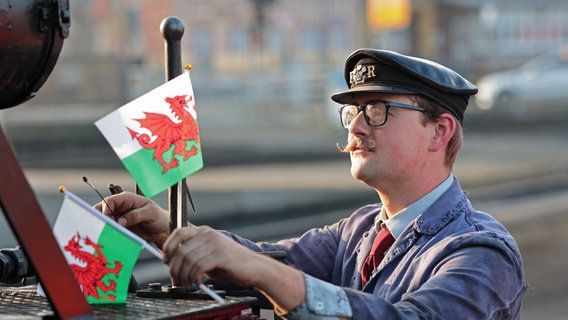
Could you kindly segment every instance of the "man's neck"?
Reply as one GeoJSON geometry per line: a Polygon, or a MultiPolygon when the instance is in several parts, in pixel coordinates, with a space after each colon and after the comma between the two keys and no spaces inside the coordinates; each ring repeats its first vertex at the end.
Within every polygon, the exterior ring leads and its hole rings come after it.
{"type": "Polygon", "coordinates": [[[389,218],[430,192],[451,175],[449,171],[435,175],[428,175],[428,177],[422,177],[419,179],[414,179],[405,183],[393,183],[375,189],[379,196],[383,205],[383,209],[388,217],[389,218]]]}

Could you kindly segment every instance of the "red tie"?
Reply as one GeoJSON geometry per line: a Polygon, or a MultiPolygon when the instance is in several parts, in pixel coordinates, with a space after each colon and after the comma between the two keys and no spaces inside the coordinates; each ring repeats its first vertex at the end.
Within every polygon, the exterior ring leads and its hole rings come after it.
{"type": "Polygon", "coordinates": [[[371,250],[369,255],[366,260],[361,270],[361,274],[362,286],[364,287],[366,283],[370,277],[373,271],[377,268],[384,257],[386,252],[393,243],[394,243],[395,239],[392,235],[388,229],[381,228],[375,239],[371,250]]]}

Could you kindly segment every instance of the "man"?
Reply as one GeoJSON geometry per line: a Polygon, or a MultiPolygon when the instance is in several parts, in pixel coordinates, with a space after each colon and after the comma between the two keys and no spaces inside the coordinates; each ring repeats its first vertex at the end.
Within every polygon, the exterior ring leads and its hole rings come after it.
{"type": "MultiPolygon", "coordinates": [[[[520,253],[514,240],[507,230],[489,215],[474,210],[451,170],[462,141],[462,121],[469,97],[478,91],[472,84],[450,69],[433,62],[383,50],[361,49],[348,56],[345,66],[345,79],[350,89],[331,98],[344,105],[340,109],[341,123],[348,131],[348,142],[341,150],[350,154],[352,175],[378,192],[381,203],[363,207],[333,225],[309,231],[299,238],[273,243],[256,243],[206,227],[187,226],[169,234],[168,213],[150,200],[127,193],[108,197],[107,202],[118,221],[162,249],[174,283],[186,287],[207,277],[232,282],[239,285],[257,288],[273,302],[277,314],[289,319],[351,318],[362,319],[518,319],[525,287],[520,253]],[[254,252],[286,250],[285,264],[254,252]]],[[[106,214],[111,212],[102,202],[96,206],[106,214]]]]}

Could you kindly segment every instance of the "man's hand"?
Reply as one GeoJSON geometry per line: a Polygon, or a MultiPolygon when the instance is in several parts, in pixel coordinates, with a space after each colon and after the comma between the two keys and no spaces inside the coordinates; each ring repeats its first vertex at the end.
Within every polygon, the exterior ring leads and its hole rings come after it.
{"type": "Polygon", "coordinates": [[[265,259],[261,256],[242,246],[221,233],[207,226],[190,226],[174,230],[171,235],[163,246],[164,260],[170,267],[170,272],[174,285],[190,288],[192,283],[200,284],[205,277],[209,277],[230,282],[245,287],[256,287],[259,281],[256,277],[255,270],[256,264],[267,262],[270,258],[265,259]]]}
{"type": "Polygon", "coordinates": [[[305,283],[301,272],[269,257],[257,253],[235,242],[230,238],[215,230],[205,226],[190,226],[174,230],[171,235],[163,246],[164,260],[170,267],[170,273],[174,285],[190,288],[192,283],[199,284],[207,277],[230,282],[245,287],[255,287],[265,294],[272,302],[277,309],[287,311],[301,304],[305,298],[305,283]]]}
{"type": "Polygon", "coordinates": [[[121,192],[121,193],[106,197],[104,201],[95,205],[94,208],[116,220],[118,223],[127,228],[148,242],[153,243],[159,248],[161,248],[169,235],[170,231],[170,220],[168,212],[159,206],[153,201],[145,197],[129,192],[121,192]]]}
{"type": "Polygon", "coordinates": [[[177,229],[170,235],[169,215],[167,211],[157,205],[154,201],[130,192],[123,192],[106,198],[106,202],[97,203],[94,207],[105,214],[117,220],[119,224],[123,225],[147,241],[152,243],[161,248],[164,254],[164,262],[169,264],[171,277],[174,285],[190,288],[193,283],[199,284],[207,277],[230,282],[245,287],[255,287],[265,294],[272,302],[277,309],[287,311],[301,304],[305,299],[305,282],[301,272],[269,257],[254,252],[242,246],[220,232],[205,226],[200,227],[192,226],[177,229]]]}

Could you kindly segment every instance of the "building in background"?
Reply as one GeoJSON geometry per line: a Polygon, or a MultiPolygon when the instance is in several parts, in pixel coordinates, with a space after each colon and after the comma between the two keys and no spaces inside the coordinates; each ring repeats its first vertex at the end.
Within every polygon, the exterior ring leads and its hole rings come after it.
{"type": "Polygon", "coordinates": [[[568,41],[568,2],[559,0],[530,1],[526,0],[358,0],[354,1],[334,0],[134,0],[124,1],[99,0],[84,0],[72,2],[71,36],[67,39],[57,66],[38,97],[28,103],[37,105],[72,104],[80,108],[97,108],[95,115],[104,114],[164,82],[164,47],[159,28],[161,21],[168,16],[177,16],[185,23],[185,31],[182,41],[183,62],[193,65],[192,79],[205,121],[220,124],[254,121],[285,121],[318,123],[330,111],[329,94],[343,88],[342,68],[345,57],[359,47],[372,46],[429,58],[449,66],[473,80],[488,72],[516,65],[544,51],[554,49],[568,41]],[[283,119],[282,112],[291,108],[299,112],[290,113],[283,119]]]}

